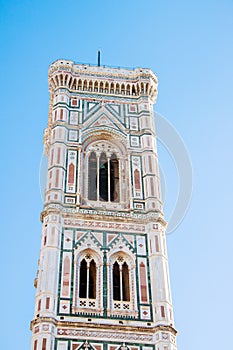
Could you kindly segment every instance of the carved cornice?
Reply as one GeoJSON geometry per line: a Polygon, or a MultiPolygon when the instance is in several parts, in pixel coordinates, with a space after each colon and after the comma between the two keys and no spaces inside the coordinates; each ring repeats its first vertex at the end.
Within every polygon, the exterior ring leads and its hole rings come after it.
{"type": "MultiPolygon", "coordinates": [[[[94,323],[88,324],[82,321],[78,322],[65,320],[63,321],[58,320],[52,317],[38,317],[32,320],[29,328],[33,331],[33,327],[38,325],[42,323],[48,323],[53,324],[56,328],[61,328],[70,332],[72,330],[77,331],[75,332],[81,331],[85,332],[86,331],[90,331],[90,337],[92,332],[99,330],[103,333],[103,331],[109,332],[113,331],[116,332],[116,325],[114,324],[98,323],[94,323]]],[[[161,331],[165,332],[169,332],[175,336],[176,336],[178,332],[173,326],[169,325],[155,325],[153,324],[148,326],[145,321],[145,325],[141,324],[140,326],[130,325],[120,325],[122,324],[117,325],[117,333],[123,332],[133,334],[142,333],[142,335],[148,335],[152,338],[154,334],[161,331]]]]}
{"type": "Polygon", "coordinates": [[[124,211],[120,212],[118,211],[102,210],[86,208],[65,208],[60,205],[56,204],[51,204],[46,206],[44,210],[41,213],[40,219],[43,223],[43,218],[50,214],[56,214],[61,215],[63,219],[67,218],[73,220],[93,220],[100,221],[100,220],[108,222],[110,221],[121,223],[123,218],[125,224],[146,224],[151,222],[155,222],[159,223],[164,227],[166,227],[166,222],[164,219],[163,214],[159,211],[153,211],[143,214],[136,213],[132,211],[124,211]]]}

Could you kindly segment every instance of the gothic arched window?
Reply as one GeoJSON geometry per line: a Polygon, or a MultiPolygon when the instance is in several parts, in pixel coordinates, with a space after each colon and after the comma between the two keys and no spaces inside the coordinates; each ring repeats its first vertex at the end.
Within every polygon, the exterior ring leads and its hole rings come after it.
{"type": "Polygon", "coordinates": [[[89,169],[88,188],[88,198],[91,200],[97,200],[97,161],[96,154],[93,152],[92,152],[89,158],[89,169]]]}
{"type": "Polygon", "coordinates": [[[99,166],[99,199],[102,201],[108,201],[108,185],[109,177],[108,179],[109,168],[107,159],[105,153],[102,153],[100,157],[99,166]]]}
{"type": "Polygon", "coordinates": [[[119,163],[117,158],[115,154],[114,153],[111,157],[110,162],[110,190],[111,202],[118,202],[119,200],[119,163]]]}
{"type": "Polygon", "coordinates": [[[113,279],[113,300],[118,301],[130,301],[130,296],[129,275],[129,271],[127,263],[125,262],[122,264],[120,264],[116,261],[113,265],[113,276],[112,281],[113,279]]]}
{"type": "Polygon", "coordinates": [[[93,258],[90,262],[84,258],[81,262],[80,266],[79,281],[79,297],[82,298],[91,299],[95,299],[96,297],[96,264],[93,258]]]}
{"type": "MultiPolygon", "coordinates": [[[[135,257],[125,252],[117,252],[109,257],[108,282],[108,289],[110,292],[108,303],[109,311],[109,315],[118,316],[124,316],[137,317],[138,315],[137,305],[136,280],[136,272],[135,257]]],[[[120,246],[122,244],[119,242],[120,246]]]]}
{"type": "Polygon", "coordinates": [[[120,272],[119,265],[116,261],[113,265],[113,300],[120,300],[120,272]]]}
{"type": "Polygon", "coordinates": [[[90,200],[108,202],[120,202],[119,174],[119,162],[115,153],[111,154],[107,156],[105,152],[102,152],[100,155],[92,151],[89,157],[88,162],[88,199],[90,200]]]}

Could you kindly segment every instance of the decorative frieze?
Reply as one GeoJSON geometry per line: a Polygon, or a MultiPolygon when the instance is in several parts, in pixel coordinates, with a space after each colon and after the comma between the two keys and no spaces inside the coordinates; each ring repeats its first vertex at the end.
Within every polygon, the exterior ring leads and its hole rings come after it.
{"type": "Polygon", "coordinates": [[[153,334],[140,333],[130,332],[121,332],[116,330],[114,331],[105,331],[104,329],[100,331],[94,330],[84,330],[86,329],[81,330],[73,328],[60,328],[60,326],[57,330],[57,334],[61,337],[77,338],[84,339],[97,339],[101,340],[106,339],[115,341],[119,341],[119,340],[127,342],[128,341],[133,341],[141,343],[150,342],[150,344],[153,340],[153,334]]]}
{"type": "Polygon", "coordinates": [[[64,219],[64,225],[67,226],[73,227],[91,229],[89,228],[108,230],[121,231],[126,232],[124,231],[131,232],[145,232],[145,225],[132,224],[124,223],[109,222],[92,220],[84,220],[76,219],[78,220],[72,219],[64,219]]]}

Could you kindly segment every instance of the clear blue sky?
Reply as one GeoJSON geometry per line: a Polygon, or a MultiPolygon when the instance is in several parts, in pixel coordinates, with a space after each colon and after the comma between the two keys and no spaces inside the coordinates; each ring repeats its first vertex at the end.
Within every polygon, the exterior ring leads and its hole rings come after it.
{"type": "MultiPolygon", "coordinates": [[[[191,157],[194,171],[194,184],[193,197],[188,213],[180,226],[167,240],[169,253],[171,281],[179,349],[184,350],[210,349],[215,350],[229,348],[232,325],[233,262],[232,257],[233,235],[231,222],[232,214],[232,122],[233,100],[232,93],[233,71],[233,2],[229,0],[164,1],[160,0],[138,1],[79,1],[69,0],[63,1],[9,0],[0,2],[0,19],[1,135],[1,252],[0,256],[1,344],[2,349],[29,349],[30,338],[29,323],[33,316],[35,291],[33,285],[39,254],[41,227],[39,216],[42,206],[38,181],[40,160],[43,148],[42,142],[43,130],[46,126],[48,105],[47,72],[50,63],[60,57],[82,62],[95,63],[98,48],[102,49],[102,64],[149,67],[157,73],[159,80],[159,95],[155,109],[172,123],[182,136],[191,157]]],[[[176,174],[163,147],[159,147],[161,164],[172,196],[177,182],[176,174]]]]}

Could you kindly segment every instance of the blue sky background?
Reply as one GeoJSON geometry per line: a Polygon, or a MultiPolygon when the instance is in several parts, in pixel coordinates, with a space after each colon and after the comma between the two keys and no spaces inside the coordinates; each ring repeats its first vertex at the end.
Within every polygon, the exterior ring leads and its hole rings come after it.
{"type": "MultiPolygon", "coordinates": [[[[209,349],[214,350],[229,348],[231,342],[233,305],[232,300],[233,286],[232,233],[232,120],[233,102],[232,93],[233,71],[233,0],[164,1],[160,0],[138,1],[76,1],[72,0],[30,1],[0,1],[0,70],[1,84],[0,88],[1,104],[1,219],[0,290],[1,312],[0,324],[2,349],[29,349],[30,339],[29,323],[33,316],[35,291],[33,285],[39,255],[41,227],[39,217],[42,207],[39,185],[39,167],[43,149],[43,130],[46,126],[49,97],[47,85],[47,74],[49,63],[61,57],[81,62],[96,63],[97,49],[102,49],[102,63],[108,65],[150,67],[159,76],[159,94],[155,109],[173,124],[184,140],[192,161],[194,173],[194,185],[192,201],[187,215],[177,230],[167,237],[170,266],[171,281],[179,350],[209,349]]],[[[165,148],[159,144],[159,155],[167,185],[165,215],[169,217],[177,190],[177,176],[174,164],[165,148]]]]}

